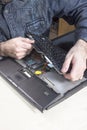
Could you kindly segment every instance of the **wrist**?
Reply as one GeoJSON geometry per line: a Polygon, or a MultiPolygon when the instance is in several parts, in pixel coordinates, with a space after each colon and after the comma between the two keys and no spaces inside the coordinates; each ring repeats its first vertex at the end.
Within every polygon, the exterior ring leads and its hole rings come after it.
{"type": "Polygon", "coordinates": [[[4,43],[0,43],[0,56],[4,56],[4,51],[3,47],[4,43]]]}

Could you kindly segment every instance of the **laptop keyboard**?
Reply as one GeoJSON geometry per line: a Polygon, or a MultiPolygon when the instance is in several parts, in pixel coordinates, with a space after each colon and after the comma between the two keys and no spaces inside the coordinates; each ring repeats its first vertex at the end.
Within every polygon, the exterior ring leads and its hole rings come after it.
{"type": "MultiPolygon", "coordinates": [[[[45,59],[47,59],[49,63],[50,61],[51,65],[52,63],[54,67],[58,73],[61,73],[61,69],[65,59],[65,57],[67,53],[64,49],[61,48],[57,45],[55,45],[51,42],[53,41],[50,41],[47,37],[39,36],[32,34],[27,34],[26,37],[28,37],[30,39],[34,39],[35,41],[34,47],[38,53],[40,53],[44,55],[45,59]]],[[[87,78],[87,69],[84,74],[84,77],[87,78]]],[[[70,67],[68,73],[70,71],[71,65],[70,67]]]]}
{"type": "MultiPolygon", "coordinates": [[[[56,71],[60,73],[61,71],[62,66],[67,52],[65,51],[57,45],[53,45],[52,41],[51,41],[46,37],[41,37],[43,36],[39,37],[41,36],[32,35],[32,39],[35,39],[34,49],[35,48],[37,52],[41,53],[46,59],[46,61],[47,59],[49,63],[50,62],[55,67],[56,71]]],[[[31,38],[31,35],[27,35],[27,37],[31,38]]]]}

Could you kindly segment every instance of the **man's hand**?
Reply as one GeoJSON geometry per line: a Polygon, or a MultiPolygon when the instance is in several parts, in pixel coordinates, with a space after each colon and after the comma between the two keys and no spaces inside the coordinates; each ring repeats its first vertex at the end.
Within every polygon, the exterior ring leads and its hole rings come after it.
{"type": "Polygon", "coordinates": [[[33,40],[29,40],[28,38],[17,37],[19,38],[14,38],[5,42],[1,43],[1,49],[0,47],[1,53],[1,55],[4,56],[8,56],[18,59],[20,59],[24,57],[31,52],[32,48],[33,48],[32,45],[34,42],[33,40]]]}
{"type": "Polygon", "coordinates": [[[75,81],[83,78],[84,72],[86,70],[86,66],[87,54],[87,43],[86,42],[82,40],[78,40],[76,44],[71,48],[66,57],[63,65],[61,70],[65,78],[71,80],[71,81],[75,81]],[[68,74],[67,72],[71,64],[71,67],[72,66],[71,70],[68,74]]]}

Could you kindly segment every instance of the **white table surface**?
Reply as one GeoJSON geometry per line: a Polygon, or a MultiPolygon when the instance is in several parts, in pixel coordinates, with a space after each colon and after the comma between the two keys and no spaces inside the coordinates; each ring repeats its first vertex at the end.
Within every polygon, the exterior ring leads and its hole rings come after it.
{"type": "Polygon", "coordinates": [[[13,89],[14,88],[2,78],[0,76],[0,130],[87,130],[87,87],[86,87],[67,99],[54,107],[46,111],[43,112],[45,113],[42,113],[25,100],[17,91],[13,89]]]}

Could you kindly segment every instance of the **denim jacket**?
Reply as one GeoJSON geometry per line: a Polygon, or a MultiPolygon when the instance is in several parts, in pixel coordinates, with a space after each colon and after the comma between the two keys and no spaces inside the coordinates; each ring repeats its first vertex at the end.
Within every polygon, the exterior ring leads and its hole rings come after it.
{"type": "Polygon", "coordinates": [[[49,29],[52,22],[52,17],[55,16],[59,18],[63,18],[70,24],[74,24],[76,27],[76,33],[77,39],[82,39],[87,41],[87,0],[13,0],[13,1],[5,5],[2,9],[0,15],[0,41],[4,41],[9,39],[12,38],[20,36],[25,36],[25,33],[29,32],[40,35],[41,34],[45,33],[49,29]]]}

